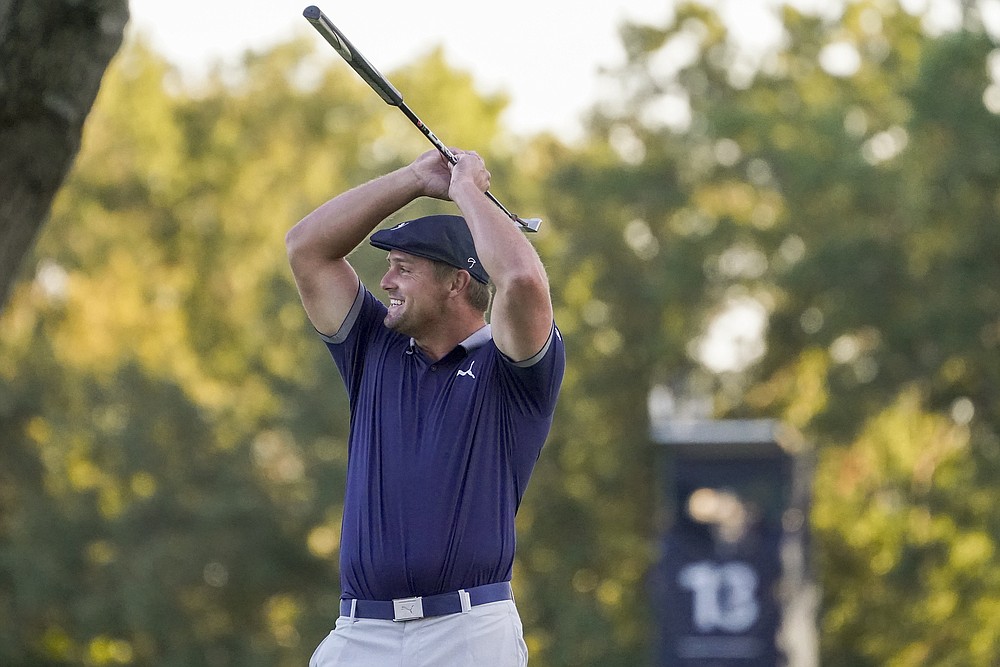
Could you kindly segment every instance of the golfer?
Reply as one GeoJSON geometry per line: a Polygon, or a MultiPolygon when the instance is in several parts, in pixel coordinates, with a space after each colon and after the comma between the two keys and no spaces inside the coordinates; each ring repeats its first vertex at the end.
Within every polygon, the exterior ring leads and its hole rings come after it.
{"type": "Polygon", "coordinates": [[[546,273],[534,249],[514,224],[485,196],[491,177],[481,157],[459,150],[454,166],[432,149],[404,167],[335,197],[302,219],[285,237],[290,263],[306,313],[328,347],[348,390],[351,413],[347,479],[340,548],[341,610],[334,629],[316,649],[309,666],[526,666],[527,652],[510,586],[515,548],[515,515],[550,426],[565,366],[565,349],[554,320],[546,273]],[[363,285],[346,258],[386,218],[421,196],[453,201],[463,215],[431,215],[373,233],[370,244],[387,252],[388,267],[378,286],[388,305],[384,305],[363,285]]]}

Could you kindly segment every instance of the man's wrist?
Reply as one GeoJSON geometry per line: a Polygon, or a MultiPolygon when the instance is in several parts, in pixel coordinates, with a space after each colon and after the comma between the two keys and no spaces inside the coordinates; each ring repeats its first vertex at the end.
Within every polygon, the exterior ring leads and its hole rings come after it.
{"type": "Polygon", "coordinates": [[[397,170],[396,175],[400,178],[399,186],[404,193],[412,200],[416,199],[426,194],[426,186],[423,180],[412,163],[397,170]]]}
{"type": "Polygon", "coordinates": [[[464,181],[457,183],[453,183],[449,191],[449,195],[453,202],[461,207],[462,203],[484,197],[483,191],[477,187],[475,183],[471,181],[464,181]]]}

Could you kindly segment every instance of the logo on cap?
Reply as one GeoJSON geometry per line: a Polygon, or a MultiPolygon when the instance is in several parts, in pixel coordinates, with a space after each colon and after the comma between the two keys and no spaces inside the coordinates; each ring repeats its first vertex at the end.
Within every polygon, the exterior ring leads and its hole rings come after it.
{"type": "Polygon", "coordinates": [[[469,265],[469,269],[471,272],[471,270],[475,265],[477,263],[475,258],[471,257],[470,256],[467,260],[467,261],[469,265]]]}

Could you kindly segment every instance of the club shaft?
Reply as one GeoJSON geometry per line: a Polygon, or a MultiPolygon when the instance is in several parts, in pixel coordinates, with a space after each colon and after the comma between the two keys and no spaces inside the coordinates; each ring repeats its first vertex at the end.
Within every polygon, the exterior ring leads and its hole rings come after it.
{"type": "Polygon", "coordinates": [[[457,163],[457,158],[453,152],[428,128],[405,103],[401,101],[399,107],[404,114],[424,135],[439,152],[453,165],[457,163]]]}
{"type": "MultiPolygon", "coordinates": [[[[402,100],[398,106],[407,117],[425,136],[440,153],[453,165],[457,163],[458,159],[455,155],[419,118],[402,100]]],[[[537,231],[537,228],[532,229],[528,223],[522,220],[510,212],[492,193],[487,190],[484,194],[509,217],[519,224],[532,231],[537,231]]]]}
{"type": "MultiPolygon", "coordinates": [[[[309,6],[304,10],[303,15],[334,49],[385,102],[400,109],[404,114],[424,135],[439,152],[453,165],[459,160],[455,155],[416,115],[404,102],[402,95],[357,49],[317,6],[309,6]]],[[[541,221],[537,218],[525,220],[512,213],[490,192],[486,190],[485,195],[507,216],[526,231],[537,232],[541,221]]]]}

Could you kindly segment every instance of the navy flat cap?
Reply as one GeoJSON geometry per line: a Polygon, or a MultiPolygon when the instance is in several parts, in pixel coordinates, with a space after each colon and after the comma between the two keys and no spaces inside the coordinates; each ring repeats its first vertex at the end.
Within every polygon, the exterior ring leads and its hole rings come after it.
{"type": "Polygon", "coordinates": [[[385,250],[397,250],[425,258],[442,262],[457,268],[467,270],[479,283],[488,284],[489,278],[478,258],[471,233],[464,219],[456,215],[432,215],[401,223],[394,227],[377,231],[370,237],[370,245],[385,250]]]}

